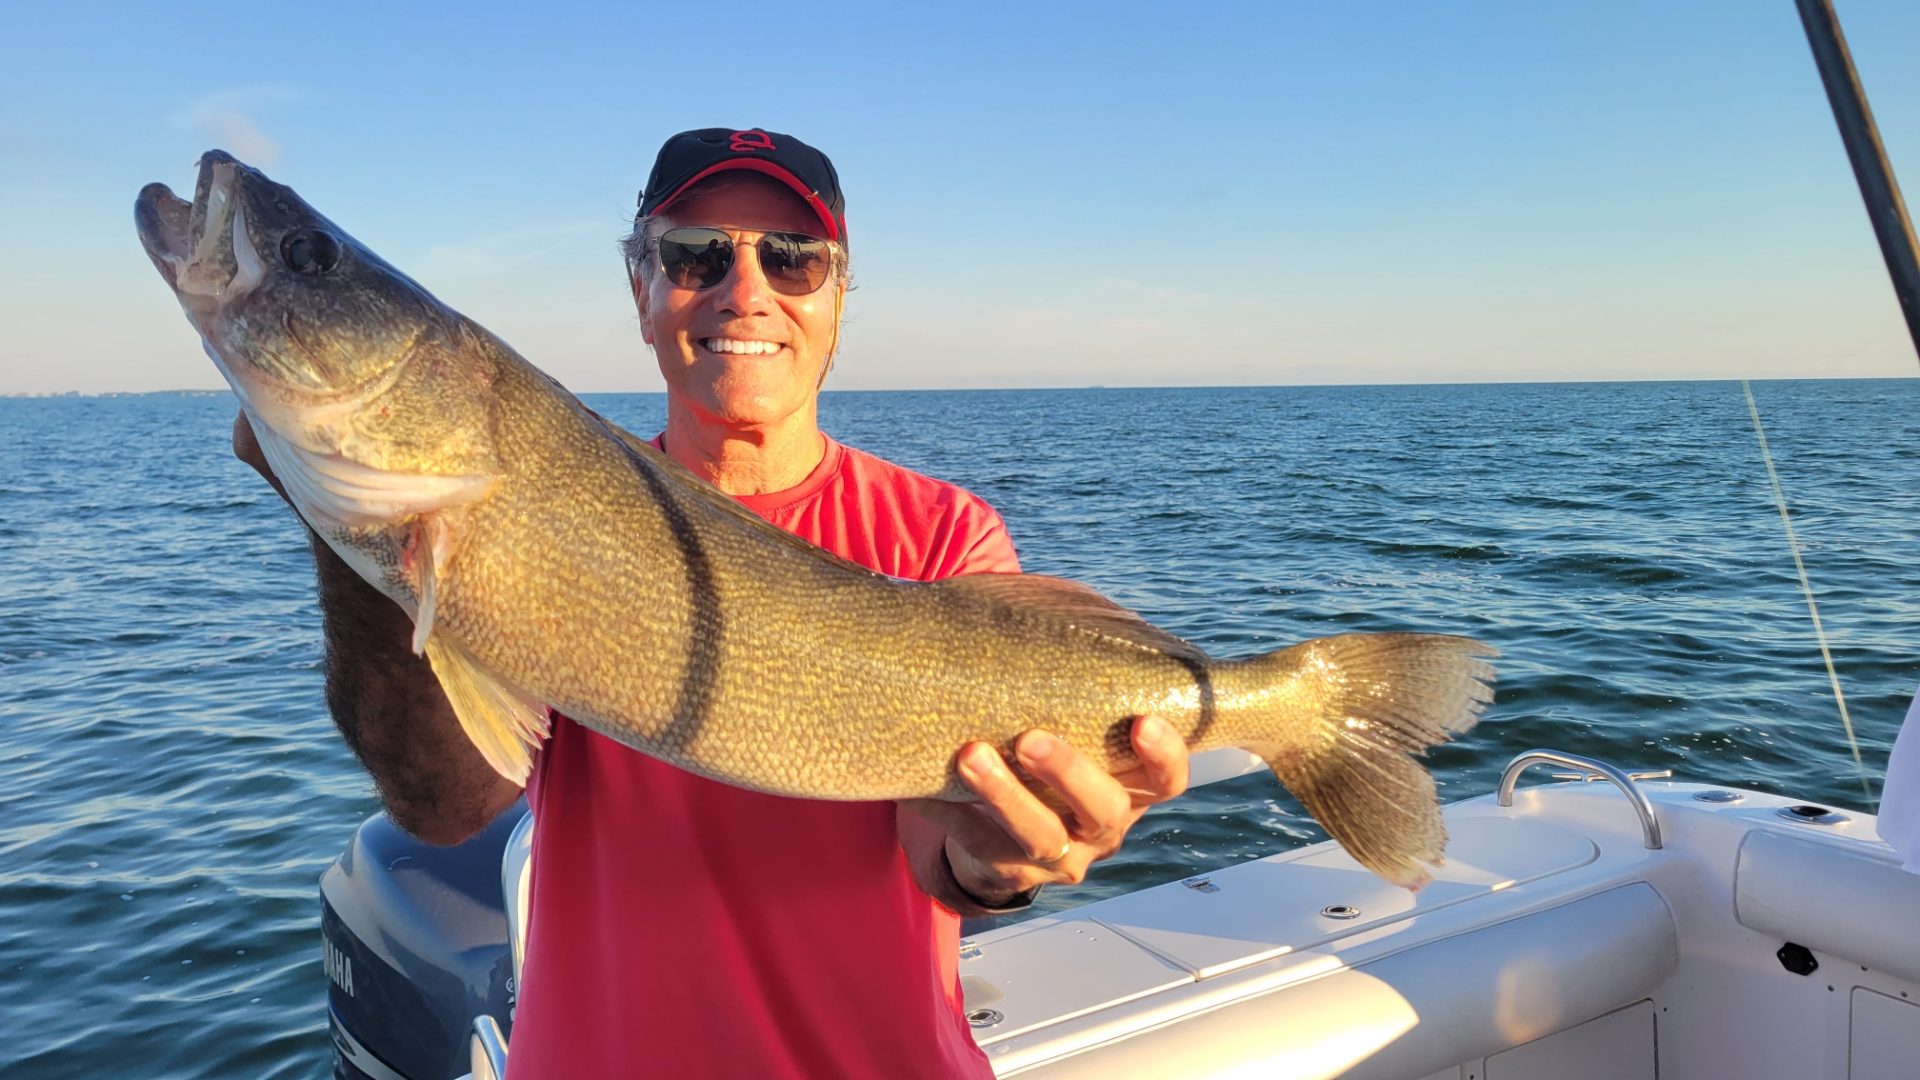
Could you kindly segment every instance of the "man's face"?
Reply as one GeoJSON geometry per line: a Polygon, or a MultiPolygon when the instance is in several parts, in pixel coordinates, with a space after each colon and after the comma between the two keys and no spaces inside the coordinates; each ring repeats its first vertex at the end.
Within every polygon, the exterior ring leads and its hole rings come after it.
{"type": "MultiPolygon", "coordinates": [[[[703,226],[725,229],[735,240],[735,263],[722,283],[699,291],[677,287],[660,271],[657,254],[649,251],[650,271],[633,282],[644,340],[654,348],[672,402],[690,410],[698,423],[737,428],[765,426],[811,410],[835,341],[838,281],[831,279],[809,295],[793,296],[776,292],[763,276],[754,242],[765,231],[786,231],[822,235],[821,220],[793,193],[772,179],[734,174],[710,191],[694,190],[661,215],[666,227],[703,226]]],[[[662,225],[656,224],[650,233],[656,241],[662,225]]]]}

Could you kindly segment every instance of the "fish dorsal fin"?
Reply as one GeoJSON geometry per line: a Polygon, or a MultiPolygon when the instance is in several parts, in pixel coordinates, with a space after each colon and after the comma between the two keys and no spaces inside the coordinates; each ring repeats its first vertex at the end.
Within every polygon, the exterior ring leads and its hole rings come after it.
{"type": "Polygon", "coordinates": [[[677,482],[677,489],[689,499],[771,535],[776,541],[820,559],[865,576],[884,578],[888,576],[848,560],[772,524],[750,510],[745,505],[695,474],[685,466],[657,448],[589,409],[581,406],[596,421],[605,427],[637,460],[638,467],[650,468],[677,482]]]}
{"type": "Polygon", "coordinates": [[[995,573],[956,576],[931,583],[930,587],[980,598],[1018,612],[1031,613],[1065,622],[1076,629],[1182,659],[1206,662],[1208,657],[1198,647],[1148,623],[1145,619],[1079,582],[1042,575],[995,573]]]}
{"type": "Polygon", "coordinates": [[[484,669],[458,641],[444,632],[432,632],[424,645],[429,662],[465,733],[486,760],[500,775],[517,784],[524,785],[531,768],[531,753],[549,733],[546,705],[508,686],[484,669]]]}

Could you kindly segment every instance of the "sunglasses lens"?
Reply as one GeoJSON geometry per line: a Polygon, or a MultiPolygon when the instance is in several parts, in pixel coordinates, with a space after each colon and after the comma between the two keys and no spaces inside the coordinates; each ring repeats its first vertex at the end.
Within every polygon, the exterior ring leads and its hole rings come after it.
{"type": "Polygon", "coordinates": [[[710,288],[724,280],[733,262],[734,255],[732,238],[722,230],[705,228],[674,228],[660,236],[659,251],[662,267],[669,280],[679,287],[694,290],[710,288]]]}
{"type": "Polygon", "coordinates": [[[790,295],[803,295],[815,291],[825,282],[831,267],[831,252],[827,242],[804,233],[767,233],[757,244],[762,271],[770,285],[777,291],[790,295]]]}
{"type": "MultiPolygon", "coordinates": [[[[701,227],[672,228],[661,235],[658,248],[662,267],[669,280],[680,288],[699,290],[715,287],[725,279],[734,262],[734,240],[724,230],[701,227]]],[[[756,243],[762,275],[775,291],[788,295],[806,295],[820,288],[831,271],[831,247],[827,241],[806,234],[775,232],[766,234],[756,243]]]]}

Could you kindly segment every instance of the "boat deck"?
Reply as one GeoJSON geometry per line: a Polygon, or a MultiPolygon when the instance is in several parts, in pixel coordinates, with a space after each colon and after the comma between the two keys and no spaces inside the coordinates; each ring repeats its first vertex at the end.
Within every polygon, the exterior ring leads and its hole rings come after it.
{"type": "Polygon", "coordinates": [[[1824,823],[1785,813],[1792,800],[1687,783],[1638,783],[1652,812],[1652,832],[1613,785],[1575,782],[1520,788],[1507,808],[1491,795],[1447,807],[1451,858],[1430,886],[1412,895],[1370,875],[1329,842],[973,936],[963,942],[961,977],[976,1035],[1000,1076],[1070,1077],[1255,1075],[1433,1080],[1790,1077],[1914,1080],[1920,1067],[1920,877],[1901,871],[1863,813],[1824,823]]]}

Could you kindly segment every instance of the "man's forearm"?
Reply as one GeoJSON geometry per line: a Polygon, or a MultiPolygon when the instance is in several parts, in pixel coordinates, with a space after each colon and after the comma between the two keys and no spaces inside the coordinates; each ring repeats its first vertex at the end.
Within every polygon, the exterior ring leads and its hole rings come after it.
{"type": "Polygon", "coordinates": [[[518,788],[492,770],[468,740],[426,660],[411,651],[412,626],[404,611],[361,578],[311,531],[325,639],[326,696],[331,713],[347,743],[374,780],[389,814],[407,831],[432,843],[454,843],[476,833],[517,797],[518,788]]]}
{"type": "MultiPolygon", "coordinates": [[[[465,736],[427,661],[411,653],[412,628],[403,610],[361,579],[311,528],[306,529],[314,556],[325,643],[326,698],[337,727],[375,782],[390,816],[410,833],[432,843],[455,843],[477,832],[518,796],[519,788],[493,771],[465,736]]],[[[245,411],[236,413],[231,430],[234,456],[258,472],[291,507],[287,491],[271,469],[245,411]]]]}

